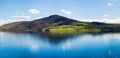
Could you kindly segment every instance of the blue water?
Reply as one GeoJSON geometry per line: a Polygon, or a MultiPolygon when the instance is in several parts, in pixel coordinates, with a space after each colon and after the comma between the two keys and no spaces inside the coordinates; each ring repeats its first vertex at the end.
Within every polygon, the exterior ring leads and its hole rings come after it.
{"type": "Polygon", "coordinates": [[[56,36],[54,39],[53,37],[55,36],[50,37],[41,35],[28,33],[14,33],[4,32],[0,32],[0,58],[120,58],[120,33],[114,33],[98,34],[83,34],[72,36],[68,36],[62,37],[56,36]],[[60,40],[55,40],[56,37],[60,38],[58,39],[60,40]]]}

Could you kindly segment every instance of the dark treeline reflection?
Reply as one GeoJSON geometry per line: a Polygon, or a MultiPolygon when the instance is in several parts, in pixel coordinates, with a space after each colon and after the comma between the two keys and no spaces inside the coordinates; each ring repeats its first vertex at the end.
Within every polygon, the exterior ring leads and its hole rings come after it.
{"type": "Polygon", "coordinates": [[[62,41],[64,41],[68,39],[69,37],[69,39],[73,37],[75,37],[79,35],[83,35],[84,34],[74,33],[65,33],[67,32],[63,33],[55,33],[45,32],[41,32],[31,33],[17,32],[5,32],[3,33],[7,33],[15,35],[23,35],[24,33],[24,35],[28,34],[30,36],[35,36],[33,37],[39,40],[40,39],[41,41],[41,39],[49,41],[50,43],[57,44],[61,42],[62,41]]]}
{"type": "Polygon", "coordinates": [[[63,33],[53,33],[47,32],[27,33],[5,32],[0,32],[0,58],[120,58],[120,37],[120,33],[103,33],[95,34],[97,33],[92,34],[90,33],[88,34],[72,33],[67,32],[63,33]]]}
{"type": "MultiPolygon", "coordinates": [[[[54,44],[57,44],[68,39],[73,39],[74,37],[88,35],[92,35],[92,36],[105,34],[109,34],[109,33],[76,33],[78,32],[72,33],[66,32],[62,33],[64,32],[60,33],[55,33],[47,32],[43,32],[29,33],[25,33],[21,32],[23,33],[19,32],[6,32],[6,33],[19,34],[28,34],[35,37],[34,38],[38,37],[37,38],[38,40],[41,39],[46,40],[54,44]]],[[[110,33],[110,35],[111,34],[113,33],[110,33]]]]}

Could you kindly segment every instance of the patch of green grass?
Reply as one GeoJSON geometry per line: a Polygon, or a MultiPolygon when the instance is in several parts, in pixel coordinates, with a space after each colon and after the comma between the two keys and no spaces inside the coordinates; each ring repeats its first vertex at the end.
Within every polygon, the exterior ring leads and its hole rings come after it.
{"type": "MultiPolygon", "coordinates": [[[[88,26],[73,26],[69,25],[65,25],[63,26],[59,26],[47,28],[46,30],[49,30],[50,33],[54,33],[65,34],[70,34],[83,33],[95,33],[100,32],[100,29],[96,28],[93,29],[92,27],[92,29],[87,27],[88,26]]],[[[44,28],[44,30],[45,30],[45,29],[44,28]]]]}
{"type": "Polygon", "coordinates": [[[48,32],[53,33],[65,34],[70,33],[68,34],[73,33],[77,32],[76,31],[75,29],[71,28],[66,28],[61,27],[57,28],[53,28],[49,29],[50,31],[48,32]]]}

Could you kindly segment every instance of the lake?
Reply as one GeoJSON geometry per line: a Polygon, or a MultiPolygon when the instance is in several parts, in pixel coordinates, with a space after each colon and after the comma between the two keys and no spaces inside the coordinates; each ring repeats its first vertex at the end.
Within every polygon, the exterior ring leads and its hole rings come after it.
{"type": "Polygon", "coordinates": [[[44,35],[40,34],[26,33],[16,33],[4,32],[0,32],[0,58],[120,58],[120,33],[112,33],[96,34],[84,34],[68,35],[68,34],[63,36],[46,34],[47,35],[43,34],[44,35]]]}

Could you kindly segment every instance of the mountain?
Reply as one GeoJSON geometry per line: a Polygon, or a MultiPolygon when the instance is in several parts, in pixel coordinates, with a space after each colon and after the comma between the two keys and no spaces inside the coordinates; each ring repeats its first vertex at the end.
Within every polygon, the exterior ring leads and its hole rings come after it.
{"type": "Polygon", "coordinates": [[[34,20],[32,21],[28,21],[16,22],[8,24],[6,24],[0,27],[0,30],[5,31],[18,31],[22,32],[29,31],[40,31],[41,29],[50,27],[55,26],[68,25],[73,23],[77,23],[78,21],[71,19],[61,16],[57,15],[51,15],[51,16],[39,19],[34,20]]]}
{"type": "Polygon", "coordinates": [[[6,31],[19,32],[41,32],[42,30],[46,30],[44,31],[49,30],[47,31],[51,30],[56,31],[56,30],[60,30],[60,32],[63,31],[68,31],[79,30],[79,32],[87,32],[85,31],[89,32],[87,31],[92,32],[119,32],[120,30],[120,25],[118,24],[109,24],[98,22],[83,22],[67,18],[62,16],[56,15],[51,15],[51,16],[39,19],[38,19],[31,21],[27,21],[17,22],[6,24],[2,26],[0,26],[0,30],[2,31],[6,31]]]}

